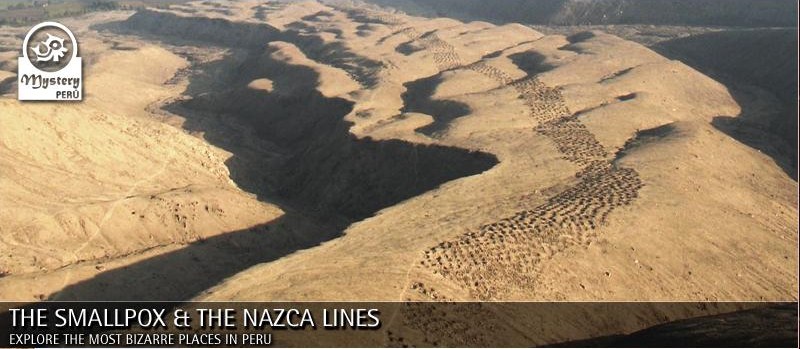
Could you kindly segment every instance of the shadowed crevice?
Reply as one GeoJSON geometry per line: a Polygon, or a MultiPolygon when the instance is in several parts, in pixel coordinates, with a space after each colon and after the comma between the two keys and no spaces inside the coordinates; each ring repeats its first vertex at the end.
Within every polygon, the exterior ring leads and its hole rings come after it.
{"type": "Polygon", "coordinates": [[[254,265],[273,261],[298,250],[314,247],[327,240],[337,237],[339,233],[333,229],[327,230],[307,223],[307,219],[295,214],[287,214],[271,222],[243,230],[225,233],[211,238],[198,240],[177,250],[152,257],[133,264],[105,271],[88,280],[70,285],[50,296],[48,300],[70,300],[159,301],[182,301],[187,300],[218,284],[223,280],[254,265]]]}
{"type": "Polygon", "coordinates": [[[429,136],[435,136],[446,129],[454,119],[471,114],[471,109],[465,104],[457,101],[433,99],[436,89],[443,81],[443,77],[441,73],[433,76],[420,79],[404,84],[406,88],[406,92],[402,94],[404,105],[402,112],[414,112],[426,114],[432,116],[434,120],[431,124],[419,128],[415,130],[429,136]]]}
{"type": "Polygon", "coordinates": [[[0,95],[11,93],[15,90],[16,90],[17,82],[17,76],[13,76],[2,80],[0,80],[0,95]]]}
{"type": "Polygon", "coordinates": [[[547,57],[539,53],[532,51],[523,52],[512,54],[508,56],[517,67],[529,76],[534,76],[551,70],[555,68],[555,65],[545,62],[547,61],[547,57]]]}
{"type": "Polygon", "coordinates": [[[643,147],[649,144],[656,144],[667,137],[674,136],[678,132],[676,126],[672,123],[667,124],[649,129],[639,131],[623,145],[623,146],[615,155],[614,163],[624,157],[632,151],[643,147]]]}
{"type": "MultiPolygon", "coordinates": [[[[196,296],[232,276],[257,264],[273,261],[295,252],[341,236],[346,227],[379,211],[436,188],[446,182],[484,172],[499,163],[495,155],[447,146],[417,144],[399,140],[376,140],[356,137],[349,132],[351,124],[343,119],[352,111],[353,103],[344,99],[324,96],[317,89],[320,77],[313,69],[276,60],[271,54],[284,46],[278,44],[263,51],[238,47],[234,54],[217,61],[196,66],[189,74],[188,100],[175,102],[163,108],[186,119],[182,125],[186,130],[201,133],[208,142],[231,153],[232,157],[226,162],[233,180],[244,190],[257,194],[259,199],[277,205],[286,213],[274,221],[248,229],[226,233],[193,242],[178,249],[122,267],[105,271],[90,279],[70,285],[49,297],[56,300],[186,300],[196,296]],[[249,83],[257,79],[269,79],[273,85],[270,91],[250,88],[249,83]],[[228,71],[226,80],[209,87],[210,74],[214,77],[222,71],[228,71]]],[[[189,32],[178,28],[178,36],[189,32]]]]}

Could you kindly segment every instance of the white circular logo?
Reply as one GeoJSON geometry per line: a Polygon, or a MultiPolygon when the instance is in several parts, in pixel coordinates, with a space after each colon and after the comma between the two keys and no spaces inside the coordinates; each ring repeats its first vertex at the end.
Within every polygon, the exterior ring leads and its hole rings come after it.
{"type": "Polygon", "coordinates": [[[77,42],[72,32],[65,26],[56,22],[43,22],[33,27],[27,34],[23,43],[23,56],[30,61],[33,66],[42,71],[49,72],[56,72],[66,67],[73,58],[77,57],[78,49],[77,42]]]}
{"type": "Polygon", "coordinates": [[[72,32],[65,26],[56,22],[43,22],[30,29],[25,38],[21,50],[22,55],[18,59],[18,100],[25,101],[81,101],[83,94],[82,59],[78,55],[78,43],[72,32]]]}

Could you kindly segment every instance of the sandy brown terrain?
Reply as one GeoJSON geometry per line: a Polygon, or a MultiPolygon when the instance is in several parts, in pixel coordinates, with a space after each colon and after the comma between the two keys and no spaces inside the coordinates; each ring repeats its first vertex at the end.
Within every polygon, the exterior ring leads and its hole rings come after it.
{"type": "MultiPolygon", "coordinates": [[[[85,62],[85,100],[79,104],[21,103],[15,100],[15,51],[0,52],[0,111],[0,204],[5,208],[0,215],[0,298],[26,301],[90,299],[232,300],[660,300],[797,301],[798,186],[772,158],[724,134],[710,123],[719,116],[737,117],[742,109],[724,86],[682,63],[668,59],[639,44],[597,31],[568,36],[543,34],[525,26],[414,17],[349,2],[194,2],[164,10],[97,14],[63,21],[76,32],[85,62]]],[[[566,313],[562,323],[539,324],[539,344],[581,339],[573,331],[598,319],[566,313]]],[[[666,319],[642,314],[638,320],[595,328],[582,336],[634,331],[666,319]]],[[[0,27],[0,43],[10,48],[26,28],[0,27]]],[[[389,334],[387,344],[429,343],[412,328],[403,338],[389,334]]],[[[391,316],[389,329],[416,315],[410,310],[391,316]]],[[[704,313],[696,309],[665,313],[670,320],[704,313]]]]}

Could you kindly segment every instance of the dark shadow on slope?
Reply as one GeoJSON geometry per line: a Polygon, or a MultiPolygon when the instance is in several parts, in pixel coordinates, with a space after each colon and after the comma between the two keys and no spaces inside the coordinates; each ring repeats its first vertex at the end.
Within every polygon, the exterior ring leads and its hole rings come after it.
{"type": "Polygon", "coordinates": [[[71,285],[50,296],[49,300],[100,300],[141,301],[146,300],[183,301],[189,299],[218,284],[223,280],[254,265],[272,261],[301,249],[310,248],[339,235],[337,230],[311,229],[305,218],[297,215],[288,214],[272,222],[244,230],[226,233],[215,237],[194,242],[175,251],[152,257],[130,265],[102,272],[91,279],[71,285]]]}
{"type": "Polygon", "coordinates": [[[251,7],[252,10],[254,10],[254,18],[261,20],[266,20],[269,14],[285,9],[286,5],[287,7],[289,3],[277,1],[267,1],[267,2],[251,7]]]}
{"type": "Polygon", "coordinates": [[[455,119],[469,114],[471,110],[467,105],[459,102],[448,100],[437,100],[432,98],[437,87],[442,83],[443,78],[441,73],[436,75],[403,84],[406,88],[406,92],[402,94],[404,105],[402,112],[416,112],[431,115],[434,119],[433,123],[415,130],[429,136],[435,136],[439,133],[447,129],[451,121],[455,119]]]}
{"type": "Polygon", "coordinates": [[[173,6],[172,11],[175,11],[187,14],[194,14],[198,12],[198,10],[190,8],[178,8],[174,7],[173,6]]]}
{"type": "Polygon", "coordinates": [[[616,335],[576,341],[547,346],[550,347],[588,347],[656,348],[668,346],[692,348],[707,347],[760,347],[764,348],[783,347],[796,347],[798,338],[798,330],[797,303],[788,303],[724,314],[694,318],[670,322],[625,335],[616,335]]]}
{"type": "Polygon", "coordinates": [[[383,18],[378,18],[374,16],[372,12],[370,12],[370,8],[365,7],[363,8],[358,8],[347,6],[342,7],[337,7],[337,10],[344,12],[351,21],[364,24],[375,24],[388,25],[393,24],[383,18]]]}
{"type": "Polygon", "coordinates": [[[370,24],[361,24],[356,27],[356,30],[361,31],[372,31],[376,30],[375,26],[370,24]]]}
{"type": "Polygon", "coordinates": [[[183,17],[170,13],[144,9],[139,11],[124,21],[94,26],[93,29],[100,30],[106,29],[139,32],[144,31],[149,34],[160,35],[214,44],[225,47],[235,47],[253,49],[259,49],[267,42],[279,39],[280,30],[263,23],[249,23],[233,22],[219,18],[197,17],[183,17]]]}
{"type": "MultiPolygon", "coordinates": [[[[409,40],[400,44],[395,48],[395,52],[408,56],[412,55],[412,54],[426,50],[426,46],[422,44],[422,39],[430,38],[436,35],[436,30],[432,30],[422,34],[416,39],[409,40]]],[[[380,42],[384,42],[382,38],[380,42]]],[[[384,38],[384,39],[388,39],[388,37],[384,38]]]]}
{"type": "Polygon", "coordinates": [[[11,93],[12,93],[16,90],[17,84],[17,76],[12,76],[0,81],[0,95],[11,93]]]}
{"type": "Polygon", "coordinates": [[[361,24],[356,27],[356,34],[360,37],[367,37],[373,34],[376,30],[376,29],[373,25],[367,24],[361,24]]]}
{"type": "Polygon", "coordinates": [[[528,76],[534,76],[547,71],[554,69],[554,65],[546,63],[546,57],[539,53],[531,51],[527,51],[523,52],[517,53],[508,56],[517,67],[528,74],[528,76]]]}
{"type": "Polygon", "coordinates": [[[344,32],[340,29],[327,27],[319,28],[309,24],[308,22],[302,21],[296,21],[286,25],[286,28],[295,31],[304,35],[312,35],[322,33],[331,33],[335,35],[337,40],[338,39],[342,40],[344,32]]]}
{"type": "MultiPolygon", "coordinates": [[[[352,103],[343,99],[323,97],[316,89],[318,78],[317,73],[306,67],[285,64],[272,60],[266,55],[257,55],[243,65],[242,73],[232,85],[243,87],[255,78],[267,78],[273,81],[274,91],[270,93],[244,88],[235,88],[225,93],[205,94],[187,102],[167,108],[173,112],[196,111],[226,114],[252,129],[260,139],[271,143],[284,154],[277,163],[281,168],[254,169],[229,162],[232,177],[245,189],[266,198],[278,198],[292,203],[294,207],[303,207],[303,212],[326,218],[330,216],[345,217],[348,221],[366,218],[379,210],[432,189],[449,180],[485,171],[496,164],[495,156],[449,147],[415,144],[402,141],[376,141],[369,139],[358,139],[348,132],[351,124],[342,120],[352,109],[352,103]]],[[[191,130],[202,130],[210,141],[214,137],[209,130],[202,129],[204,122],[193,122],[189,113],[184,127],[191,130]]],[[[237,149],[227,149],[236,154],[237,149]]]]}
{"type": "MultiPolygon", "coordinates": [[[[289,24],[290,30],[281,31],[265,23],[248,23],[232,22],[224,19],[200,17],[182,17],[171,13],[149,10],[140,10],[125,21],[96,25],[91,28],[99,31],[108,30],[123,34],[145,35],[146,39],[173,40],[209,44],[222,47],[253,50],[261,50],[270,41],[284,41],[293,43],[300,48],[307,57],[317,61],[346,71],[354,80],[367,87],[373,86],[378,82],[377,72],[383,67],[382,63],[353,53],[341,41],[326,42],[317,35],[317,28],[301,21],[289,24]]],[[[337,36],[343,33],[334,31],[337,36]]]]}
{"type": "Polygon", "coordinates": [[[269,9],[264,7],[263,5],[257,5],[250,8],[254,11],[253,18],[260,20],[266,20],[269,9]]]}
{"type": "Polygon", "coordinates": [[[605,83],[613,80],[623,76],[627,74],[632,71],[636,67],[630,67],[618,71],[614,73],[604,77],[598,82],[601,83],[605,83]]]}
{"type": "Polygon", "coordinates": [[[582,53],[586,52],[582,47],[581,49],[580,44],[597,36],[596,34],[590,31],[582,31],[566,37],[566,40],[570,43],[557,48],[558,50],[569,51],[577,53],[582,53]]]}
{"type": "Polygon", "coordinates": [[[295,21],[285,25],[286,28],[300,32],[302,32],[305,34],[310,33],[314,33],[318,32],[315,27],[309,24],[304,21],[295,21]]]}
{"type": "Polygon", "coordinates": [[[193,297],[233,275],[254,265],[275,260],[299,250],[312,247],[341,235],[344,228],[385,208],[433,189],[446,182],[486,171],[499,162],[493,155],[451,147],[416,144],[398,140],[382,141],[355,138],[349,131],[351,124],[342,120],[352,109],[352,103],[343,99],[325,97],[316,88],[320,77],[313,69],[272,60],[270,52],[251,51],[245,59],[238,58],[232,63],[214,62],[217,67],[232,67],[225,91],[200,92],[207,83],[208,77],[191,76],[188,90],[197,92],[193,99],[169,105],[165,108],[184,117],[186,130],[202,132],[209,142],[234,154],[227,163],[232,178],[242,188],[258,195],[259,199],[279,205],[287,214],[273,222],[241,231],[232,232],[192,243],[182,248],[123,267],[103,272],[88,280],[71,285],[52,295],[51,299],[94,300],[185,300],[193,297]],[[273,92],[249,89],[247,83],[258,78],[267,78],[273,81],[273,92]],[[245,131],[230,125],[242,125],[245,131]]]}
{"type": "Polygon", "coordinates": [[[362,38],[368,37],[373,34],[372,33],[372,32],[368,30],[360,30],[360,29],[356,31],[356,35],[362,38]]]}
{"type": "Polygon", "coordinates": [[[760,124],[747,121],[742,115],[737,117],[725,116],[717,116],[712,121],[712,125],[721,131],[740,142],[771,157],[776,164],[782,168],[784,172],[796,181],[798,177],[796,155],[797,157],[797,149],[796,142],[794,146],[789,143],[774,130],[767,128],[760,124]]]}
{"type": "Polygon", "coordinates": [[[319,36],[313,35],[309,35],[297,30],[289,30],[282,33],[280,40],[291,42],[300,48],[306,56],[314,60],[346,71],[352,78],[363,86],[368,87],[374,86],[379,80],[377,74],[383,67],[382,63],[354,53],[347,48],[344,43],[339,41],[327,42],[323,41],[319,36]]]}
{"type": "Polygon", "coordinates": [[[395,50],[398,53],[402,54],[406,56],[409,56],[417,52],[420,52],[424,50],[424,48],[420,46],[414,41],[409,41],[401,44],[396,47],[395,50]]]}
{"type": "Polygon", "coordinates": [[[306,21],[329,21],[334,14],[328,11],[320,11],[313,14],[302,17],[301,20],[306,21]]]}
{"type": "Polygon", "coordinates": [[[757,30],[734,30],[702,34],[663,42],[651,48],[669,58],[679,60],[724,84],[742,109],[741,113],[735,118],[718,117],[713,123],[717,128],[744,143],[769,155],[791,176],[797,181],[797,129],[798,125],[797,84],[797,29],[761,29],[757,30]]]}
{"type": "Polygon", "coordinates": [[[597,36],[593,32],[589,31],[583,31],[566,37],[567,40],[570,44],[574,44],[584,42],[593,38],[597,36]]]}
{"type": "Polygon", "coordinates": [[[643,147],[649,144],[654,144],[670,136],[675,135],[677,131],[675,126],[672,122],[664,125],[649,129],[639,131],[631,138],[616,152],[614,162],[615,163],[619,160],[624,157],[632,151],[643,147]]]}

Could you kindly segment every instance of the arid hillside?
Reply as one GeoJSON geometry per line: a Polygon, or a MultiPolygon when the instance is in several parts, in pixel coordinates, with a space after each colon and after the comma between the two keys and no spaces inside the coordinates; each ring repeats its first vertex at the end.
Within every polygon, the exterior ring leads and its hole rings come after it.
{"type": "Polygon", "coordinates": [[[731,120],[722,116],[714,123],[719,129],[771,156],[791,176],[797,180],[797,21],[797,3],[785,0],[756,1],[748,0],[659,1],[641,0],[552,0],[540,1],[520,0],[496,2],[451,0],[409,0],[393,1],[372,0],[368,1],[426,17],[446,17],[472,21],[487,21],[498,24],[519,23],[530,25],[545,33],[569,36],[583,31],[600,30],[643,44],[668,58],[678,60],[724,84],[744,110],[742,120],[731,120]]]}
{"type": "MultiPolygon", "coordinates": [[[[672,60],[644,46],[601,31],[546,35],[525,25],[417,17],[351,1],[312,2],[198,1],[163,9],[93,14],[63,21],[78,35],[85,64],[85,100],[80,103],[22,103],[15,100],[15,51],[0,52],[2,90],[0,128],[0,206],[0,236],[1,256],[0,298],[22,300],[418,300],[797,301],[798,185],[772,157],[718,128],[719,117],[735,120],[751,115],[725,85],[679,61],[672,60]]],[[[734,310],[723,305],[706,308],[641,309],[629,322],[576,312],[547,323],[503,330],[527,334],[539,345],[635,331],[665,321],[734,310]]],[[[389,315],[384,345],[428,345],[429,336],[447,338],[448,328],[424,327],[426,316],[410,308],[389,315]]],[[[1,47],[14,47],[26,28],[1,27],[1,47]]],[[[480,345],[481,332],[472,337],[454,338],[452,345],[480,345]]],[[[487,321],[501,321],[488,310],[487,321]]]]}
{"type": "Polygon", "coordinates": [[[798,91],[797,87],[798,61],[797,28],[781,28],[783,29],[724,30],[674,39],[658,43],[652,48],[666,56],[683,61],[726,85],[744,110],[741,117],[736,120],[721,118],[715,123],[719,128],[743,142],[770,155],[792,176],[797,179],[797,167],[798,91]]]}

